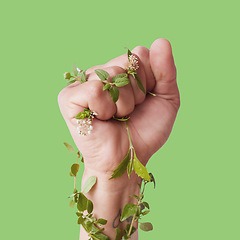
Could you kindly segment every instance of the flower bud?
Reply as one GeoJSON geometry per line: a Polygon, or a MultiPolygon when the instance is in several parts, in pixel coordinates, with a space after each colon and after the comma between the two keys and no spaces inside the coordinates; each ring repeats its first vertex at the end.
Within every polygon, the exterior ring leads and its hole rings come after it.
{"type": "Polygon", "coordinates": [[[69,72],[65,72],[64,75],[64,79],[70,79],[71,78],[71,74],[69,72]]]}

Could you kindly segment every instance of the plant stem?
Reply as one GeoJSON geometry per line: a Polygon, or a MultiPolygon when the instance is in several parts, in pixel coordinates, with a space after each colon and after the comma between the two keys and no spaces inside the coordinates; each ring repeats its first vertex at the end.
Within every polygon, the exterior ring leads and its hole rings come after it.
{"type": "Polygon", "coordinates": [[[126,121],[127,130],[129,141],[130,147],[131,148],[129,149],[134,148],[131,140],[131,137],[129,129],[128,121],[126,121]]]}
{"type": "MultiPolygon", "coordinates": [[[[137,202],[137,207],[138,209],[140,205],[142,201],[142,199],[140,197],[141,196],[143,196],[145,189],[145,187],[147,183],[148,182],[144,181],[144,185],[142,190],[139,195],[139,197],[138,204],[137,202]]],[[[136,214],[133,215],[135,216],[133,216],[129,231],[127,235],[128,236],[130,237],[132,230],[134,221],[136,217],[136,214]]]]}
{"type": "MultiPolygon", "coordinates": [[[[132,230],[134,221],[136,217],[136,213],[135,213],[132,219],[132,220],[128,234],[129,238],[130,237],[132,230]]],[[[139,199],[137,203],[137,208],[139,208],[141,202],[140,195],[142,195],[144,192],[145,187],[146,183],[144,181],[144,184],[142,192],[140,192],[139,197],[139,199]]]]}
{"type": "Polygon", "coordinates": [[[76,189],[76,175],[74,178],[74,189],[76,189]]]}
{"type": "Polygon", "coordinates": [[[157,95],[149,91],[146,93],[148,93],[153,96],[157,96],[157,95]]]}
{"type": "Polygon", "coordinates": [[[132,229],[135,217],[136,217],[136,214],[134,214],[130,227],[128,234],[129,237],[131,234],[132,229]]]}
{"type": "Polygon", "coordinates": [[[142,195],[144,193],[146,184],[148,182],[144,181],[144,187],[143,185],[142,195]]]}

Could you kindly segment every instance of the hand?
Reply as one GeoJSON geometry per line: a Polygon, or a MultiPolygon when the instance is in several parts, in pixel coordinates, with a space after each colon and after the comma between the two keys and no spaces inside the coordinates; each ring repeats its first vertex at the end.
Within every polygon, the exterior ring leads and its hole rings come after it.
{"type": "MultiPolygon", "coordinates": [[[[126,174],[118,179],[108,180],[114,170],[127,154],[129,147],[129,142],[125,124],[111,119],[113,115],[119,117],[130,116],[129,123],[129,128],[134,148],[140,161],[145,165],[150,157],[165,143],[171,131],[180,104],[178,87],[176,81],[176,72],[170,44],[166,39],[159,39],[154,42],[149,50],[144,47],[136,47],[132,52],[139,59],[139,65],[138,74],[147,92],[151,92],[157,95],[155,96],[148,94],[145,96],[137,86],[135,79],[131,78],[131,84],[118,89],[120,92],[119,100],[114,104],[108,92],[102,90],[103,85],[93,70],[102,69],[108,72],[111,78],[117,74],[124,73],[128,62],[127,54],[118,57],[103,65],[90,68],[86,72],[88,81],[85,83],[76,82],[70,85],[61,91],[59,95],[59,103],[62,114],[68,126],[76,145],[83,155],[85,163],[85,176],[96,175],[99,179],[97,189],[90,196],[94,202],[94,210],[97,203],[96,197],[99,189],[104,189],[105,193],[113,190],[124,195],[122,191],[126,191],[126,182],[129,181],[126,174]],[[99,114],[93,121],[93,130],[91,134],[87,136],[82,136],[77,133],[77,126],[75,116],[80,112],[87,108],[99,114]]],[[[133,190],[133,183],[139,181],[137,177],[133,176],[128,188],[133,190]]],[[[112,236],[110,225],[106,232],[112,236]]],[[[101,212],[107,216],[111,215],[111,213],[106,214],[101,212]]],[[[99,211],[94,213],[98,215],[99,211]]],[[[118,212],[118,209],[113,211],[118,212]]]]}

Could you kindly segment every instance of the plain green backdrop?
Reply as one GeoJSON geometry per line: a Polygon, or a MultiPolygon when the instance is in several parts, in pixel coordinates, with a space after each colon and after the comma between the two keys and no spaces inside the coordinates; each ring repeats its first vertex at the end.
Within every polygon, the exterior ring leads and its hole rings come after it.
{"type": "Polygon", "coordinates": [[[90,1],[45,1],[7,1],[0,3],[1,47],[1,164],[0,170],[1,196],[0,212],[1,220],[0,238],[5,240],[22,239],[26,240],[35,239],[77,240],[79,235],[79,226],[73,210],[69,208],[67,196],[72,192],[72,180],[69,176],[69,167],[76,159],[65,150],[63,142],[73,143],[72,139],[58,108],[57,95],[64,86],[63,72],[70,71],[73,62],[84,69],[103,63],[124,53],[126,46],[131,49],[138,45],[149,47],[154,40],[161,37],[166,38],[171,42],[178,72],[178,81],[181,97],[181,106],[171,135],[168,141],[152,158],[148,165],[148,170],[154,173],[157,183],[156,189],[148,188],[146,198],[150,203],[152,212],[145,219],[153,223],[154,231],[147,233],[140,231],[140,239],[179,240],[240,240],[239,175],[239,124],[240,120],[239,107],[239,63],[240,50],[239,17],[239,1],[217,1],[213,0],[191,1],[184,0],[180,1],[90,1]]]}

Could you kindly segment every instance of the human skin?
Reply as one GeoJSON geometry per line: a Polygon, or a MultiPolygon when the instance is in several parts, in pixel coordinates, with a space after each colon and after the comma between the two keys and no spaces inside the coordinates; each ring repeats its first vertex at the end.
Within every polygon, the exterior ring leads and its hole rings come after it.
{"type": "MultiPolygon", "coordinates": [[[[91,176],[97,176],[97,183],[86,196],[93,202],[94,206],[93,212],[96,218],[103,218],[108,220],[104,233],[112,239],[115,239],[115,232],[116,218],[127,203],[134,202],[134,199],[128,196],[134,194],[138,195],[139,191],[137,184],[142,180],[133,173],[129,179],[126,173],[120,178],[109,180],[113,172],[126,155],[129,148],[129,142],[125,123],[110,119],[114,116],[121,118],[127,115],[130,116],[129,123],[129,128],[132,140],[138,158],[145,166],[153,154],[165,143],[171,132],[180,104],[179,93],[176,80],[176,71],[170,43],[165,39],[158,39],[152,44],[150,49],[139,46],[133,49],[132,53],[138,58],[139,64],[138,74],[146,90],[156,94],[156,97],[149,94],[145,95],[137,86],[135,79],[130,77],[131,83],[119,89],[120,93],[118,101],[114,104],[110,96],[108,91],[102,91],[103,85],[94,71],[96,69],[103,69],[109,73],[110,78],[120,73],[124,73],[128,63],[127,53],[114,59],[103,65],[96,66],[87,70],[86,74],[88,81],[82,84],[78,81],[68,86],[61,91],[58,97],[60,109],[76,145],[83,155],[85,168],[82,180],[82,185],[91,176]],[[88,108],[98,114],[93,121],[93,130],[91,134],[86,136],[79,135],[76,130],[78,125],[76,121],[75,116],[85,108],[88,108]]],[[[80,235],[80,240],[85,240],[89,239],[87,233],[81,228],[80,235]]],[[[118,228],[122,229],[126,226],[126,221],[119,224],[118,228]]],[[[131,239],[138,239],[138,234],[135,234],[131,239]]],[[[158,172],[153,172],[155,176],[158,172]]],[[[137,229],[137,222],[135,226],[137,229]]]]}

